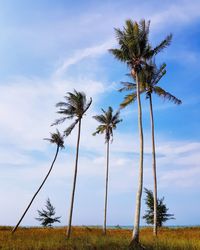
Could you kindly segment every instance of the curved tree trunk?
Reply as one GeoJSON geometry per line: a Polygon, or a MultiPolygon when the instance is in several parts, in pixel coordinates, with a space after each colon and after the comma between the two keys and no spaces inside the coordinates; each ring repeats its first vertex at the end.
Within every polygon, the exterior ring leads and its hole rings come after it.
{"type": "Polygon", "coordinates": [[[140,95],[140,86],[137,73],[136,72],[136,76],[137,94],[138,112],[138,122],[140,141],[140,153],[139,170],[138,189],[136,197],[136,201],[135,216],[134,228],[132,238],[131,245],[134,245],[135,243],[139,243],[139,235],[140,219],[141,201],[143,185],[143,137],[142,118],[142,113],[140,95]]]}
{"type": "Polygon", "coordinates": [[[107,213],[107,205],[108,189],[108,182],[109,166],[109,140],[107,143],[107,161],[106,165],[107,163],[106,168],[106,183],[105,196],[105,200],[104,215],[104,221],[103,232],[106,236],[106,229],[107,213]]]}
{"type": "Polygon", "coordinates": [[[34,195],[26,209],[22,216],[15,227],[13,228],[12,233],[14,233],[17,229],[19,225],[23,219],[31,205],[37,195],[43,186],[52,170],[53,167],[57,157],[59,150],[59,146],[57,146],[57,148],[56,153],[50,168],[47,174],[42,183],[34,195]]]}
{"type": "Polygon", "coordinates": [[[150,115],[151,123],[152,141],[152,165],[153,169],[154,187],[154,222],[153,233],[156,237],[157,235],[157,184],[156,167],[156,159],[155,146],[154,129],[154,121],[153,112],[152,101],[152,97],[150,93],[149,97],[150,105],[150,115]]]}
{"type": "Polygon", "coordinates": [[[76,152],[76,157],[75,164],[74,177],[72,193],[71,200],[71,205],[70,209],[69,220],[67,232],[67,237],[69,240],[71,233],[71,229],[72,217],[73,211],[74,199],[76,183],[77,175],[78,162],[79,150],[80,139],[81,127],[81,119],[79,120],[78,133],[77,143],[76,152]]]}

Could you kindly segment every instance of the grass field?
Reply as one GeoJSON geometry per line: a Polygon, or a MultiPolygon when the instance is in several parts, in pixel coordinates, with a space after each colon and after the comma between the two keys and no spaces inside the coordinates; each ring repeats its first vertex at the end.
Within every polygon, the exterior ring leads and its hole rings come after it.
{"type": "MultiPolygon", "coordinates": [[[[129,242],[131,237],[131,231],[123,229],[109,229],[106,237],[102,235],[101,229],[85,227],[74,227],[72,233],[72,238],[68,241],[65,234],[66,230],[65,228],[48,229],[38,228],[21,228],[13,235],[11,235],[11,227],[0,227],[0,249],[3,250],[65,250],[101,250],[113,250],[128,249],[129,242]]],[[[141,230],[141,241],[145,248],[151,250],[163,249],[164,250],[200,250],[200,227],[195,227],[193,228],[179,228],[177,229],[165,228],[159,231],[158,239],[154,239],[152,236],[152,230],[149,228],[145,228],[141,230]]]]}

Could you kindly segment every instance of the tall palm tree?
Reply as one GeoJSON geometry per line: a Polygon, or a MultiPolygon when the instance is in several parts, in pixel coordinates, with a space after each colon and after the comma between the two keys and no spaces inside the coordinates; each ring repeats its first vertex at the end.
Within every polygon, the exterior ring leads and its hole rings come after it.
{"type": "MultiPolygon", "coordinates": [[[[158,96],[173,102],[174,103],[178,105],[182,104],[181,103],[181,100],[177,98],[173,95],[166,91],[162,88],[158,86],[157,86],[160,81],[162,78],[166,73],[166,64],[162,64],[158,69],[155,63],[156,62],[150,61],[149,64],[144,66],[142,70],[139,74],[140,84],[140,93],[146,93],[146,98],[149,99],[150,114],[151,126],[152,148],[152,165],[153,169],[154,187],[154,223],[153,232],[156,237],[157,233],[157,185],[156,162],[156,152],[155,147],[154,124],[153,105],[152,102],[152,94],[156,94],[158,96]]],[[[137,87],[136,88],[136,83],[124,82],[122,82],[123,87],[119,90],[120,92],[125,91],[131,91],[131,94],[126,95],[124,99],[124,100],[121,104],[121,108],[123,108],[135,101],[137,93],[136,91],[137,87]]]]}
{"type": "Polygon", "coordinates": [[[51,137],[50,138],[46,138],[43,140],[48,140],[50,143],[55,144],[57,145],[56,152],[52,163],[49,170],[42,183],[39,187],[37,191],[35,193],[27,207],[24,212],[20,219],[14,228],[13,227],[12,233],[14,233],[17,229],[19,225],[23,219],[30,207],[37,195],[43,186],[51,172],[53,168],[55,162],[57,158],[58,153],[60,149],[64,148],[64,142],[63,137],[57,129],[56,133],[51,133],[51,137]]]}
{"type": "Polygon", "coordinates": [[[55,105],[60,109],[57,113],[64,115],[63,116],[63,117],[56,120],[52,125],[56,125],[62,123],[66,120],[75,118],[75,120],[64,132],[67,137],[72,131],[77,124],[78,124],[78,133],[76,151],[76,156],[75,165],[74,176],[72,193],[70,210],[68,227],[67,232],[67,238],[70,238],[71,232],[72,217],[73,211],[74,200],[76,183],[78,165],[79,149],[80,140],[81,128],[81,121],[83,116],[86,112],[90,106],[92,102],[92,98],[91,97],[88,103],[86,97],[85,93],[74,90],[74,93],[68,92],[66,96],[63,98],[65,98],[65,102],[60,102],[55,105]]]}
{"type": "Polygon", "coordinates": [[[150,22],[146,22],[144,19],[139,22],[134,22],[130,20],[126,20],[123,30],[115,29],[117,39],[119,44],[119,48],[115,49],[110,49],[110,51],[114,56],[117,59],[127,64],[131,71],[131,75],[136,79],[137,92],[138,114],[138,123],[140,139],[140,151],[139,172],[139,176],[138,189],[136,199],[135,220],[133,233],[132,237],[131,246],[135,244],[139,243],[139,234],[140,220],[141,200],[143,185],[143,140],[142,117],[142,113],[140,97],[140,83],[138,77],[138,75],[141,70],[143,66],[147,64],[146,61],[161,51],[170,44],[173,35],[168,35],[159,45],[154,48],[152,48],[149,42],[149,28],[150,22]]]}
{"type": "Polygon", "coordinates": [[[105,196],[104,215],[103,233],[106,234],[106,230],[107,212],[107,201],[108,193],[109,165],[109,154],[110,138],[112,141],[113,137],[113,129],[116,129],[117,124],[123,120],[119,119],[119,113],[121,112],[117,111],[114,115],[112,107],[108,107],[108,110],[106,111],[102,109],[103,114],[99,115],[93,116],[94,119],[98,121],[101,125],[99,125],[93,135],[100,134],[105,134],[105,142],[107,145],[107,153],[106,160],[107,158],[106,167],[106,181],[105,196]]]}

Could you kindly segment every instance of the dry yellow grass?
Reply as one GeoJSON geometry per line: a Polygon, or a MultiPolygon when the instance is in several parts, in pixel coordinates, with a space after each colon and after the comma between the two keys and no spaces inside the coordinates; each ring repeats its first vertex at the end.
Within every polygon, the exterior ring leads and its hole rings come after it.
{"type": "MultiPolygon", "coordinates": [[[[129,242],[131,237],[131,230],[115,229],[109,229],[106,237],[102,235],[102,231],[101,229],[85,227],[73,227],[72,236],[70,240],[66,240],[66,228],[45,229],[41,228],[21,228],[13,235],[11,235],[11,228],[7,227],[0,227],[0,249],[3,250],[71,250],[96,250],[100,249],[113,250],[128,249],[129,242]]],[[[185,228],[173,229],[165,228],[159,231],[157,239],[153,238],[151,228],[145,228],[141,230],[141,242],[147,249],[154,250],[161,250],[159,249],[168,250],[200,250],[200,228],[197,227],[193,228],[185,228]]]]}

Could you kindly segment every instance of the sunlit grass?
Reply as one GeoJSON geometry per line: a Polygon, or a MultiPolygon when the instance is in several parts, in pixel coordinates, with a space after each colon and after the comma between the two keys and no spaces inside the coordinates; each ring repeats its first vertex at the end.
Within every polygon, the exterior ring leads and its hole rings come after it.
{"type": "MultiPolygon", "coordinates": [[[[45,229],[41,228],[19,228],[16,233],[12,236],[10,227],[0,227],[0,249],[3,250],[70,250],[85,250],[102,249],[111,250],[128,249],[131,236],[131,230],[113,229],[108,230],[107,236],[102,235],[102,231],[101,229],[85,227],[73,227],[72,236],[70,240],[66,240],[66,228],[45,229]]],[[[159,231],[158,239],[152,238],[152,230],[149,228],[145,228],[141,230],[141,242],[148,250],[161,250],[159,249],[168,250],[200,250],[200,228],[197,227],[193,228],[183,228],[173,229],[165,228],[159,231]]]]}

